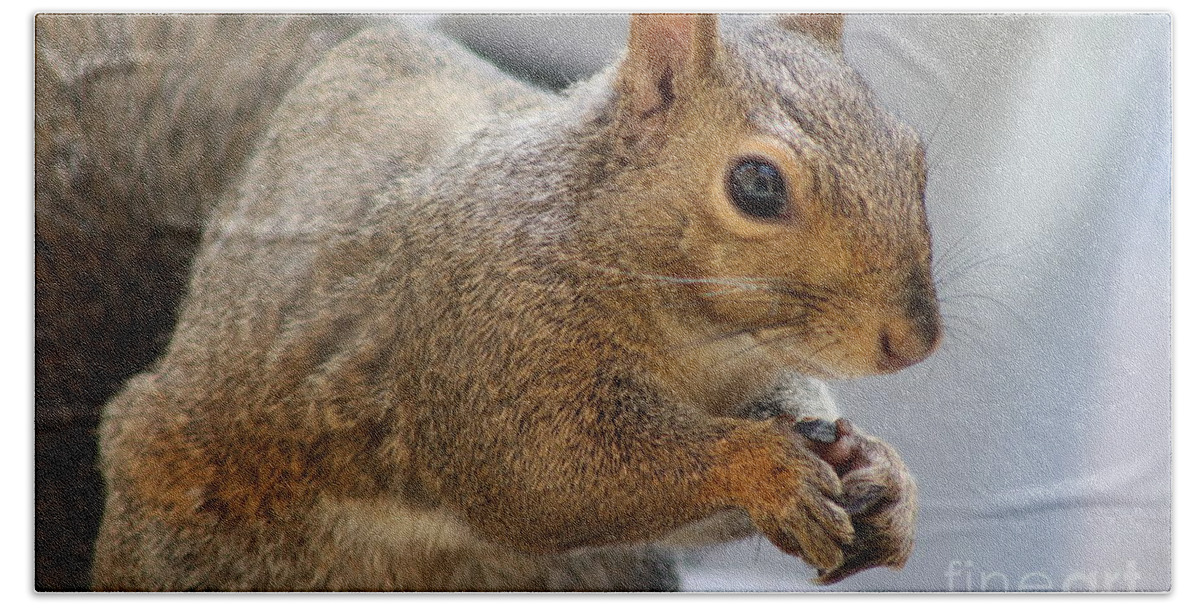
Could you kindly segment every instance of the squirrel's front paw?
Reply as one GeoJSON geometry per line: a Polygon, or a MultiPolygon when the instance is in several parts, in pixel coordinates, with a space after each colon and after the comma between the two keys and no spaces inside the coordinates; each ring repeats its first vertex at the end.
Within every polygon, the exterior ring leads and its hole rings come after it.
{"type": "Polygon", "coordinates": [[[854,530],[853,543],[847,548],[844,563],[832,568],[819,568],[818,584],[832,584],[863,570],[879,566],[886,566],[897,569],[903,566],[912,550],[917,510],[916,485],[903,462],[892,447],[878,438],[863,434],[847,420],[841,418],[835,423],[807,420],[797,423],[796,431],[809,439],[809,447],[833,467],[839,476],[843,491],[840,503],[850,515],[854,530]]]}
{"type": "Polygon", "coordinates": [[[741,489],[734,492],[758,529],[774,544],[784,552],[800,558],[822,571],[832,571],[843,565],[847,549],[853,545],[854,533],[850,515],[842,504],[843,492],[842,484],[832,466],[806,447],[790,430],[786,421],[793,421],[790,417],[782,416],[767,424],[776,427],[766,437],[775,449],[746,451],[731,460],[733,477],[741,480],[741,489]]]}
{"type": "Polygon", "coordinates": [[[753,518],[757,526],[770,541],[784,552],[799,557],[822,572],[839,570],[845,563],[849,547],[853,546],[855,532],[850,515],[839,502],[837,486],[818,476],[799,479],[799,485],[790,502],[777,511],[763,514],[753,518]]]}

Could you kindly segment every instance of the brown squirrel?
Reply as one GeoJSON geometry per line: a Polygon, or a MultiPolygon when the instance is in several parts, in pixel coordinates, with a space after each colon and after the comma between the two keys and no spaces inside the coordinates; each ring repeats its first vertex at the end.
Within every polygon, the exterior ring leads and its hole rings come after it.
{"type": "Polygon", "coordinates": [[[672,589],[677,583],[666,548],[674,543],[738,537],[756,531],[818,569],[819,582],[832,582],[874,565],[902,566],[912,548],[916,487],[893,449],[840,419],[835,427],[804,418],[821,386],[810,380],[892,372],[923,360],[939,343],[940,323],[930,273],[930,241],[923,207],[923,147],[915,133],[884,110],[840,54],[842,17],[822,14],[719,22],[711,15],[637,15],[631,21],[628,51],[619,64],[561,96],[525,85],[440,36],[398,27],[366,28],[328,51],[278,103],[232,188],[211,215],[172,338],[162,358],[107,404],[99,435],[108,494],[92,574],[95,588],[154,590],[443,590],[672,589]]]}

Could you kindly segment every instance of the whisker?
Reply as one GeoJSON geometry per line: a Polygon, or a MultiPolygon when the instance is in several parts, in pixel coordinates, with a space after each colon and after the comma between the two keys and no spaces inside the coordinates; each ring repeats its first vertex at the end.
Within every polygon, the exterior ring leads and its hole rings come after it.
{"type": "Polygon", "coordinates": [[[716,285],[749,290],[769,289],[778,279],[759,277],[686,277],[634,272],[613,267],[582,262],[577,262],[578,265],[586,266],[602,272],[651,281],[678,284],[691,284],[716,285]]]}
{"type": "Polygon", "coordinates": [[[807,357],[814,358],[824,352],[831,347],[841,343],[842,334],[835,331],[828,332],[831,337],[826,343],[814,350],[808,353],[807,357]]]}
{"type": "MultiPolygon", "coordinates": [[[[586,266],[607,273],[653,282],[661,282],[671,284],[691,284],[712,285],[718,288],[699,295],[714,297],[733,294],[748,295],[768,294],[787,297],[792,301],[802,303],[806,306],[815,307],[828,302],[837,294],[832,289],[812,284],[793,284],[782,278],[776,277],[687,277],[634,272],[613,267],[576,261],[577,265],[586,266]]],[[[611,285],[594,288],[598,290],[609,290],[634,288],[630,285],[611,285]]]]}
{"type": "Polygon", "coordinates": [[[831,336],[829,340],[816,349],[805,354],[806,359],[814,357],[820,352],[840,341],[838,334],[830,328],[823,326],[815,328],[794,323],[782,324],[778,327],[791,327],[796,331],[784,332],[766,341],[753,344],[721,358],[719,362],[723,363],[742,356],[749,352],[784,341],[795,339],[805,334],[815,335],[827,335],[831,336]]]}
{"type": "Polygon", "coordinates": [[[960,235],[947,246],[938,248],[939,250],[933,258],[931,262],[931,271],[936,278],[947,260],[959,255],[968,239],[972,235],[972,231],[960,235]]]}
{"type": "Polygon", "coordinates": [[[929,169],[940,169],[943,158],[937,155],[936,151],[945,147],[939,145],[941,142],[939,138],[942,133],[942,129],[946,118],[954,107],[961,100],[957,90],[949,91],[950,99],[940,113],[934,127],[925,139],[925,147],[929,169]]]}
{"type": "MultiPolygon", "coordinates": [[[[769,297],[765,313],[745,326],[692,340],[686,340],[670,345],[667,351],[674,352],[716,344],[759,332],[786,329],[765,342],[757,342],[722,356],[719,362],[729,361],[759,348],[808,335],[826,338],[806,356],[812,357],[840,342],[840,337],[833,328],[821,325],[815,327],[811,324],[840,295],[834,289],[818,285],[791,283],[777,277],[691,277],[635,272],[609,266],[576,261],[577,265],[588,267],[604,273],[655,283],[686,285],[710,285],[714,288],[699,295],[703,297],[721,298],[728,297],[750,298],[769,297]]],[[[636,285],[612,285],[595,288],[601,290],[632,288],[636,285]]],[[[688,305],[681,303],[671,307],[680,307],[688,305]]]]}
{"type": "Polygon", "coordinates": [[[803,321],[805,315],[797,315],[780,320],[769,322],[757,322],[747,327],[740,328],[712,336],[708,336],[692,341],[677,344],[671,347],[669,351],[675,351],[714,344],[739,337],[746,334],[780,328],[795,324],[803,321]]]}
{"type": "Polygon", "coordinates": [[[1019,270],[1017,266],[1005,263],[997,263],[997,261],[1008,255],[1008,252],[996,252],[996,253],[965,262],[946,272],[939,273],[934,280],[935,286],[942,287],[950,284],[975,271],[984,266],[997,269],[1001,268],[1013,271],[1019,270]]]}
{"type": "Polygon", "coordinates": [[[702,297],[715,297],[732,294],[742,294],[744,290],[737,287],[725,287],[727,288],[705,292],[698,294],[702,297]]]}
{"type": "MultiPolygon", "coordinates": [[[[756,342],[734,352],[726,354],[717,360],[717,363],[724,363],[741,357],[747,353],[758,349],[762,347],[762,344],[756,342]]],[[[742,333],[751,333],[749,330],[742,333]]],[[[762,329],[758,329],[757,331],[762,331],[762,329]]]]}
{"type": "Polygon", "coordinates": [[[948,323],[944,324],[943,330],[949,335],[952,329],[957,330],[958,328],[951,324],[963,323],[969,326],[968,328],[975,334],[981,334],[983,331],[983,326],[975,320],[968,316],[949,313],[943,311],[941,315],[948,323]]]}
{"type": "Polygon", "coordinates": [[[941,270],[945,269],[945,263],[957,263],[957,257],[977,256],[977,252],[971,252],[972,247],[981,241],[982,224],[976,223],[965,230],[947,246],[943,247],[935,245],[935,249],[940,250],[934,258],[931,265],[935,275],[941,270]]]}
{"type": "MultiPolygon", "coordinates": [[[[989,269],[1002,269],[1019,273],[1019,268],[1012,264],[997,262],[999,260],[1027,255],[1035,249],[1036,242],[1017,242],[991,252],[986,251],[964,255],[962,250],[953,246],[940,255],[934,266],[934,283],[939,287],[958,281],[964,275],[976,273],[980,268],[985,266],[989,269]],[[954,259],[960,257],[964,258],[962,260],[954,259]]],[[[974,228],[954,243],[970,243],[969,238],[977,232],[974,228]]]]}
{"type": "MultiPolygon", "coordinates": [[[[951,293],[947,298],[943,300],[943,303],[953,305],[959,302],[979,302],[992,304],[1005,313],[1022,326],[1027,329],[1031,328],[1026,319],[1014,309],[1012,305],[997,297],[985,293],[977,292],[951,293]]],[[[973,309],[979,312],[981,307],[977,307],[973,309]]]]}

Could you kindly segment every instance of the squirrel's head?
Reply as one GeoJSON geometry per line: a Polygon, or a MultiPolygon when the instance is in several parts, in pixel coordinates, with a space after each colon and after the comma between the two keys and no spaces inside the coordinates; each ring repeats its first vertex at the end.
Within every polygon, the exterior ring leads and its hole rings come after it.
{"type": "Polygon", "coordinates": [[[594,203],[606,207],[604,222],[621,222],[624,252],[616,257],[624,273],[655,280],[670,312],[702,340],[748,339],[783,363],[814,376],[847,377],[896,371],[926,358],[940,342],[941,324],[930,269],[930,240],[923,203],[925,180],[924,150],[917,134],[880,106],[859,75],[843,59],[841,49],[842,18],[838,15],[794,15],[718,27],[717,17],[705,15],[637,15],[632,18],[628,52],[612,76],[613,96],[609,117],[617,161],[594,203]]]}

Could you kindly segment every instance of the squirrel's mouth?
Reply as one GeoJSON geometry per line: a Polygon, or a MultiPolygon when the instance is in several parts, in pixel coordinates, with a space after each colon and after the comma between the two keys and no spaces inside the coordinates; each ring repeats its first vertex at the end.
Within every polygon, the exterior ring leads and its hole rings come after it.
{"type": "Polygon", "coordinates": [[[905,319],[901,321],[889,320],[876,326],[866,323],[849,327],[841,327],[837,334],[804,331],[801,327],[777,326],[747,331],[759,348],[798,372],[812,377],[829,380],[840,380],[898,372],[923,361],[937,348],[941,341],[940,322],[910,321],[905,319]]]}

